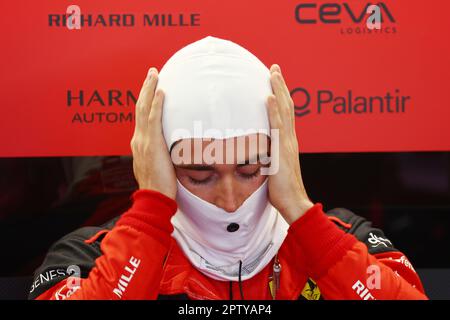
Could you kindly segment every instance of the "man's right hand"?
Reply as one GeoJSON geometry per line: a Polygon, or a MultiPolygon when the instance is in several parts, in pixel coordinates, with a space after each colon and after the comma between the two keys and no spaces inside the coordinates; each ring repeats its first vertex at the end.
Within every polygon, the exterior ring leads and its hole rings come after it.
{"type": "Polygon", "coordinates": [[[175,172],[162,131],[162,111],[164,96],[162,89],[155,90],[158,79],[158,73],[157,68],[150,68],[139,95],[135,111],[135,129],[134,134],[131,140],[131,146],[133,157],[133,166],[134,174],[140,189],[147,189],[160,192],[169,197],[175,200],[177,188],[175,172]]]}

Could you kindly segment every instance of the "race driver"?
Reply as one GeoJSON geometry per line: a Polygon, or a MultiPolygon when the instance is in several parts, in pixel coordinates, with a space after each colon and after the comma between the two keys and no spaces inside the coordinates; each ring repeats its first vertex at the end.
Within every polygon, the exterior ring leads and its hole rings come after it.
{"type": "Polygon", "coordinates": [[[150,69],[141,89],[136,106],[136,124],[131,144],[134,174],[139,186],[132,196],[133,204],[130,209],[104,226],[82,228],[57,241],[50,249],[42,265],[36,272],[29,298],[42,300],[87,299],[285,299],[291,300],[344,299],[370,300],[381,299],[427,299],[419,278],[408,259],[392,245],[381,230],[375,228],[366,220],[345,209],[339,208],[324,212],[322,205],[309,199],[302,180],[293,103],[279,66],[275,64],[269,69],[249,51],[231,41],[209,36],[186,46],[173,55],[159,72],[154,67],[150,69]]]}

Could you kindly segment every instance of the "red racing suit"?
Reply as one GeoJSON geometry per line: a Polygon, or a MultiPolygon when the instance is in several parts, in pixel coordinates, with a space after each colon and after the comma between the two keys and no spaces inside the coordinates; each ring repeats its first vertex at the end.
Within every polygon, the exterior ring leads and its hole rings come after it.
{"type": "Polygon", "coordinates": [[[321,203],[317,203],[289,227],[288,234],[273,261],[252,278],[241,282],[215,280],[204,275],[191,264],[171,235],[173,229],[170,219],[177,210],[177,203],[159,192],[148,190],[138,190],[132,195],[133,205],[124,214],[101,227],[84,227],[62,238],[51,247],[41,267],[36,271],[29,298],[46,300],[79,299],[235,299],[285,299],[290,300],[305,299],[309,300],[322,299],[426,299],[420,279],[406,257],[394,247],[381,230],[375,228],[366,220],[343,208],[334,209],[324,213],[321,203]]]}

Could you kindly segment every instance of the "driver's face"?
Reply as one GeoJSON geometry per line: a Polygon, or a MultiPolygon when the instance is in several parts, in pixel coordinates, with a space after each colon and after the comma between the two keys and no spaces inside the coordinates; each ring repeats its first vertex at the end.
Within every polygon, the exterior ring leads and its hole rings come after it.
{"type": "MultiPolygon", "coordinates": [[[[260,174],[260,169],[263,165],[259,161],[259,157],[268,155],[269,139],[267,136],[260,134],[252,134],[240,139],[245,143],[239,143],[237,138],[231,138],[223,140],[204,141],[201,139],[185,139],[180,141],[179,144],[184,144],[183,148],[190,147],[192,157],[192,161],[184,162],[180,165],[176,164],[175,169],[178,180],[191,192],[200,198],[221,208],[230,213],[236,211],[249,196],[260,187],[267,177],[260,174]],[[205,158],[205,149],[208,155],[212,147],[211,143],[216,143],[216,146],[220,146],[221,152],[218,147],[213,155],[223,159],[217,163],[208,164],[202,159],[201,163],[194,162],[195,154],[201,153],[205,158]],[[252,139],[257,143],[252,145],[250,141],[252,139]],[[262,139],[266,140],[261,144],[262,139]],[[242,164],[242,160],[247,160],[242,164]]],[[[172,151],[172,157],[174,152],[180,152],[173,148],[172,151]]]]}

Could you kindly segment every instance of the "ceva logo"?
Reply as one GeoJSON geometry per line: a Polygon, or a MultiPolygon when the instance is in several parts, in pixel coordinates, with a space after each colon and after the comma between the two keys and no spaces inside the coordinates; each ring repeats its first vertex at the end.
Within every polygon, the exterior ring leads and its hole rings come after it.
{"type": "Polygon", "coordinates": [[[302,3],[297,5],[295,9],[295,19],[300,24],[340,24],[344,22],[348,19],[355,24],[359,24],[367,20],[367,14],[370,9],[375,7],[379,8],[380,17],[382,23],[388,21],[392,23],[396,22],[393,15],[386,4],[382,2],[375,5],[367,2],[364,6],[345,3],[325,3],[319,5],[315,3],[302,3]]]}

